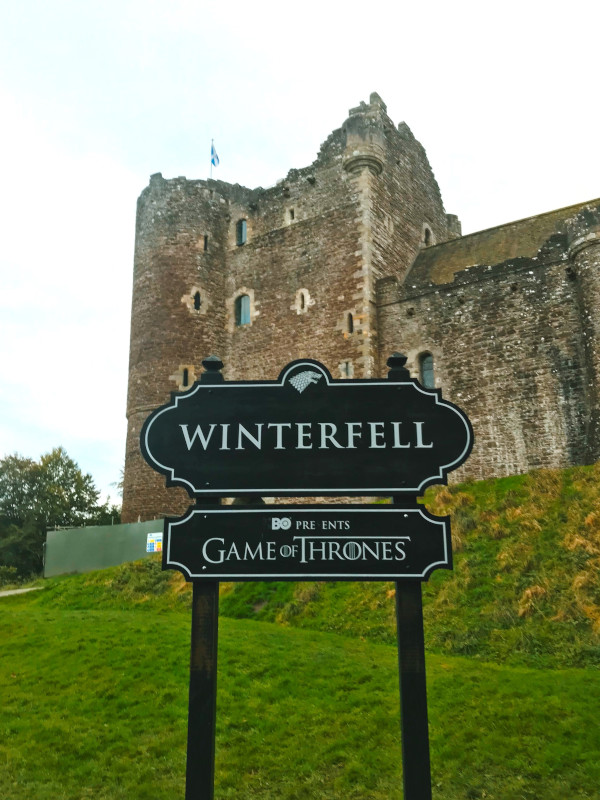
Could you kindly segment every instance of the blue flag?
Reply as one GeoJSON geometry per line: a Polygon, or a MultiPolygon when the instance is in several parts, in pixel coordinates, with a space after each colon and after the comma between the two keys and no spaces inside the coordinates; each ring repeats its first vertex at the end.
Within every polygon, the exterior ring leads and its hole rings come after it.
{"type": "Polygon", "coordinates": [[[213,143],[211,143],[211,163],[214,167],[219,165],[219,158],[213,143]]]}

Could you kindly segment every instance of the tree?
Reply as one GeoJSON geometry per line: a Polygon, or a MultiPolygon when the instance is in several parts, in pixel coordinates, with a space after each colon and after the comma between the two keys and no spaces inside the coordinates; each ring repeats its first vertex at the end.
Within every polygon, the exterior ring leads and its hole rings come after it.
{"type": "Polygon", "coordinates": [[[48,528],[58,526],[73,527],[95,524],[110,524],[111,520],[119,522],[119,510],[107,502],[103,504],[98,503],[99,493],[90,474],[84,474],[63,448],[59,447],[42,456],[39,462],[13,454],[0,460],[0,564],[16,568],[20,577],[41,571],[43,564],[43,546],[48,528]]]}

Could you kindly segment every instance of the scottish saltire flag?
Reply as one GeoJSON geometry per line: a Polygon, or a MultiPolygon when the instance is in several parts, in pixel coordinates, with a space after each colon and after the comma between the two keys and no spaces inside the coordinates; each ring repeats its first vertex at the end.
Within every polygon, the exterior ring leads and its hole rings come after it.
{"type": "Polygon", "coordinates": [[[211,143],[211,163],[214,167],[219,165],[219,158],[213,143],[211,143]]]}

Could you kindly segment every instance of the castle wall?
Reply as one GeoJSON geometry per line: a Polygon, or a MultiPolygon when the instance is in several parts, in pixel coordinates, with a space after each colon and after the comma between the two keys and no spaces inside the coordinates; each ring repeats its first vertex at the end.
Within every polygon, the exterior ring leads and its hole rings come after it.
{"type": "Polygon", "coordinates": [[[329,143],[326,156],[319,159],[313,168],[292,171],[284,181],[261,193],[254,207],[232,206],[227,258],[226,299],[229,310],[227,321],[228,345],[224,359],[226,365],[224,373],[227,378],[276,378],[284,365],[295,358],[312,357],[323,361],[336,377],[341,377],[340,364],[354,366],[361,354],[358,325],[351,333],[347,325],[348,313],[356,313],[352,292],[353,275],[360,267],[360,251],[356,226],[357,198],[350,181],[340,167],[339,130],[329,143]],[[237,293],[252,291],[252,325],[236,326],[233,317],[233,298],[237,293]],[[239,218],[247,218],[248,240],[244,246],[235,245],[235,224],[239,218]]]}
{"type": "Polygon", "coordinates": [[[589,409],[586,398],[586,368],[578,284],[570,267],[562,258],[552,263],[539,259],[520,259],[494,267],[474,267],[460,274],[451,285],[422,287],[417,291],[388,280],[380,285],[379,311],[382,352],[402,351],[408,355],[407,365],[414,377],[419,377],[419,355],[428,352],[433,355],[436,386],[442,388],[444,397],[458,404],[472,420],[476,445],[467,463],[453,474],[453,480],[514,474],[542,467],[562,467],[590,460],[586,431],[589,409]]]}
{"type": "Polygon", "coordinates": [[[588,409],[588,414],[585,433],[588,446],[588,461],[600,460],[600,267],[600,205],[590,205],[571,217],[567,224],[571,275],[576,282],[582,333],[582,346],[585,357],[584,391],[588,409]]]}

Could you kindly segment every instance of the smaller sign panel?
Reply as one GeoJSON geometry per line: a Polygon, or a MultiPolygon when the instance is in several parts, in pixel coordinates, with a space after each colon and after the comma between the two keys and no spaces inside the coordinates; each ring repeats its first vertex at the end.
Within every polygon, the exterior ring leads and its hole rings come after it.
{"type": "Polygon", "coordinates": [[[348,505],[301,507],[277,505],[257,508],[237,507],[193,507],[183,518],[166,518],[162,569],[178,569],[189,580],[203,579],[233,581],[256,580],[387,580],[410,579],[426,580],[435,568],[452,569],[449,517],[434,517],[421,507],[408,507],[373,505],[348,505]]]}
{"type": "Polygon", "coordinates": [[[146,552],[150,553],[162,551],[163,533],[162,532],[148,533],[147,535],[146,552]]]}

